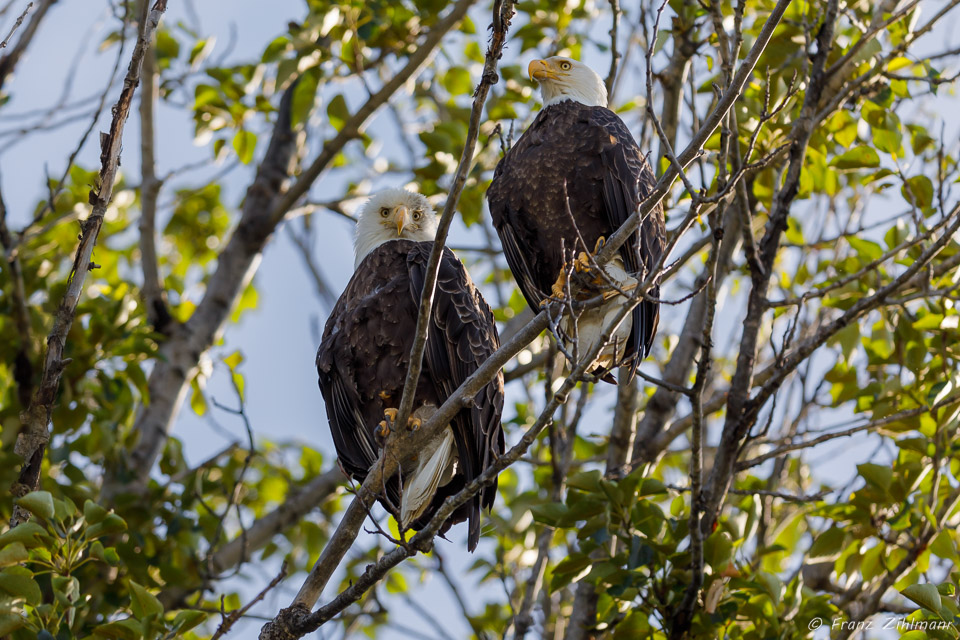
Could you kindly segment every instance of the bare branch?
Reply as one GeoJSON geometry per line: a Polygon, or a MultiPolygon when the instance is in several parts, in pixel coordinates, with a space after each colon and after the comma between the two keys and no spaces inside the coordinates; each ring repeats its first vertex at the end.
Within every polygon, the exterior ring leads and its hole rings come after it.
{"type": "Polygon", "coordinates": [[[760,270],[751,270],[751,287],[737,361],[737,366],[731,383],[721,444],[708,482],[705,488],[703,530],[710,532],[733,473],[734,458],[744,436],[752,424],[743,418],[743,411],[752,385],[759,332],[766,301],[772,267],[779,249],[781,234],[786,229],[791,205],[798,192],[800,176],[807,145],[816,123],[816,112],[826,81],[824,72],[827,59],[833,45],[833,31],[838,9],[838,0],[830,0],[823,21],[816,38],[817,50],[813,62],[813,71],[799,116],[793,125],[796,135],[789,150],[789,163],[783,185],[775,196],[764,236],[759,246],[760,270]]]}
{"type": "MultiPolygon", "coordinates": [[[[284,561],[277,576],[271,580],[271,582],[243,607],[228,614],[221,611],[222,621],[213,636],[211,636],[211,640],[217,640],[225,635],[230,631],[234,624],[246,614],[249,609],[262,600],[266,595],[270,591],[286,578],[287,574],[287,563],[284,561]]],[[[221,609],[223,606],[221,597],[221,609]]]]}
{"type": "Polygon", "coordinates": [[[611,8],[612,18],[612,25],[609,32],[610,38],[610,57],[611,55],[609,70],[605,81],[605,85],[608,97],[612,97],[615,82],[617,77],[618,65],[621,56],[618,49],[618,30],[621,11],[620,12],[619,0],[608,0],[611,8]]]}
{"type": "MultiPolygon", "coordinates": [[[[40,24],[50,7],[54,4],[56,0],[40,0],[40,3],[16,44],[0,59],[0,90],[2,90],[7,79],[12,75],[17,64],[30,44],[40,24]]],[[[18,17],[9,34],[0,44],[0,49],[6,48],[8,42],[22,22],[34,3],[30,2],[22,14],[18,17]]]]}
{"type": "MultiPolygon", "coordinates": [[[[62,372],[67,363],[62,358],[67,334],[73,322],[87,272],[96,267],[91,259],[103,222],[104,215],[113,195],[113,188],[119,165],[123,131],[139,80],[142,62],[150,39],[153,35],[166,8],[166,0],[157,0],[141,29],[128,69],[120,97],[114,108],[110,131],[101,137],[101,167],[98,186],[90,191],[91,213],[81,226],[81,238],[65,293],[57,311],[47,342],[47,349],[40,384],[29,407],[23,414],[23,423],[14,451],[24,459],[18,480],[12,489],[15,497],[19,497],[39,487],[43,457],[50,434],[48,430],[62,372]]],[[[15,527],[30,517],[28,512],[15,505],[10,526],[15,527]]]]}
{"type": "Polygon", "coordinates": [[[235,300],[252,278],[259,256],[276,227],[348,142],[358,137],[363,126],[386,101],[420,70],[438,46],[444,35],[457,25],[475,0],[459,0],[447,15],[434,26],[405,65],[347,121],[335,137],[325,143],[319,156],[288,190],[286,184],[295,156],[296,141],[291,125],[290,113],[293,85],[284,92],[270,144],[253,183],[248,189],[242,217],[230,240],[218,257],[217,267],[208,284],[206,293],[188,322],[160,347],[160,355],[149,379],[151,404],[143,408],[134,425],[140,440],[130,453],[131,467],[141,481],[145,481],[161,451],[186,392],[188,381],[196,369],[199,357],[215,342],[235,300]]]}
{"type": "Polygon", "coordinates": [[[500,59],[514,12],[513,0],[494,0],[491,39],[487,52],[480,82],[476,88],[464,147],[438,226],[432,250],[427,266],[419,307],[416,332],[408,361],[409,366],[396,419],[397,424],[406,424],[413,409],[414,397],[422,366],[423,355],[425,350],[440,262],[446,239],[467,175],[472,163],[484,105],[491,86],[498,81],[497,65],[500,59]]]}
{"type": "MultiPolygon", "coordinates": [[[[141,92],[139,109],[141,132],[141,214],[139,228],[140,255],[144,279],[141,294],[149,321],[158,333],[165,334],[172,318],[167,307],[166,293],[159,276],[155,224],[158,197],[161,184],[156,175],[155,162],[154,106],[158,98],[158,76],[155,57],[155,45],[151,43],[144,57],[143,68],[143,86],[141,92]]],[[[144,10],[150,0],[141,0],[144,10]]]]}
{"type": "MultiPolygon", "coordinates": [[[[298,522],[307,514],[322,504],[325,499],[334,494],[346,478],[339,468],[334,468],[314,478],[299,490],[294,492],[281,504],[246,528],[244,535],[239,536],[219,549],[208,559],[207,564],[214,572],[224,573],[250,559],[252,553],[266,545],[276,535],[286,530],[298,522]]],[[[158,597],[167,609],[179,606],[192,591],[180,586],[171,586],[160,593],[158,597]]]]}
{"type": "Polygon", "coordinates": [[[0,43],[0,49],[6,48],[10,39],[12,38],[17,29],[21,26],[24,19],[33,6],[33,2],[29,2],[22,12],[15,21],[9,33],[0,43]]]}

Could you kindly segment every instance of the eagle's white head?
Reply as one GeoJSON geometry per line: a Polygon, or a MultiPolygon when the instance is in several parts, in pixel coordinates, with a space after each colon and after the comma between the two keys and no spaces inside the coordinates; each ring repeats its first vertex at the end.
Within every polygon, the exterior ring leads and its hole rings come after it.
{"type": "Polygon", "coordinates": [[[588,106],[607,107],[607,92],[603,79],[589,67],[581,62],[560,56],[556,56],[545,59],[535,59],[528,64],[528,72],[531,79],[539,83],[545,107],[567,100],[573,100],[588,106]]]}
{"type": "Polygon", "coordinates": [[[391,240],[404,239],[415,241],[434,241],[439,219],[425,196],[399,188],[390,188],[375,194],[364,204],[359,213],[356,227],[355,244],[355,268],[361,263],[365,256],[380,245],[391,240]]]}

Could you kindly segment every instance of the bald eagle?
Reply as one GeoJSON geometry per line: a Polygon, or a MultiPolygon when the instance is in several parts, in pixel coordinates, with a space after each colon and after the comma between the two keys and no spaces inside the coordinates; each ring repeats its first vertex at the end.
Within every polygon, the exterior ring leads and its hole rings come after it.
{"type": "MultiPolygon", "coordinates": [[[[487,194],[491,215],[509,265],[529,305],[537,311],[549,296],[563,297],[567,271],[589,267],[589,256],[633,214],[657,181],[624,122],[607,107],[607,94],[602,78],[587,66],[569,58],[554,57],[529,63],[528,75],[540,85],[544,105],[532,124],[499,162],[487,194]]],[[[610,369],[627,365],[631,378],[640,360],[649,353],[658,324],[659,303],[646,300],[636,306],[587,370],[611,382],[610,369]]],[[[595,272],[595,284],[614,282],[623,293],[645,277],[664,250],[663,211],[658,205],[606,266],[606,278],[595,272]]],[[[581,314],[574,329],[568,320],[560,325],[561,338],[569,344],[576,335],[581,355],[594,347],[626,298],[616,294],[605,305],[581,314]]],[[[648,292],[651,298],[659,298],[658,285],[648,292]]]]}
{"type": "MultiPolygon", "coordinates": [[[[328,420],[341,465],[355,480],[362,482],[378,456],[379,443],[393,428],[408,368],[409,353],[415,337],[419,304],[438,222],[437,216],[424,196],[401,189],[389,189],[371,198],[360,211],[355,238],[355,272],[326,323],[316,362],[328,420]]],[[[505,451],[501,420],[503,401],[503,378],[500,372],[476,397],[473,406],[461,410],[438,438],[416,456],[401,462],[402,487],[396,476],[388,481],[380,503],[406,527],[423,528],[446,498],[460,490],[505,451]]],[[[449,249],[443,250],[423,366],[409,423],[401,428],[417,429],[500,345],[492,313],[462,264],[449,249]]],[[[480,507],[491,508],[496,494],[496,482],[454,512],[440,531],[444,534],[451,525],[469,519],[468,550],[476,548],[480,532],[480,507]]]]}

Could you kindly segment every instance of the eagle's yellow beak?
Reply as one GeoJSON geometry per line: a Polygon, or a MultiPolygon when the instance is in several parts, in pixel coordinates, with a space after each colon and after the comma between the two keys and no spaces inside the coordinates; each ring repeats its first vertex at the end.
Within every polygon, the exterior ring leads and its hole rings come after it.
{"type": "Polygon", "coordinates": [[[539,59],[535,59],[530,62],[528,66],[529,79],[539,81],[546,79],[557,79],[557,74],[547,61],[539,59]]]}
{"type": "Polygon", "coordinates": [[[402,233],[403,229],[407,223],[407,216],[408,210],[406,206],[401,205],[395,208],[395,212],[397,229],[397,234],[399,237],[402,233]]]}

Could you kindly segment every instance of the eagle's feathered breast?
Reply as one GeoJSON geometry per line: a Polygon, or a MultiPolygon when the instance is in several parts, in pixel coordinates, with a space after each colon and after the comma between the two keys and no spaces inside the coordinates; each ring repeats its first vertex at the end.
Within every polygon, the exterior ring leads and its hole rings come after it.
{"type": "MultiPolygon", "coordinates": [[[[655,184],[654,176],[628,129],[617,115],[604,107],[588,106],[569,100],[543,108],[533,123],[498,164],[487,195],[494,225],[500,235],[506,257],[529,304],[536,309],[549,292],[569,257],[583,251],[592,252],[599,237],[608,238],[636,209],[655,184]]],[[[626,272],[639,274],[653,266],[663,250],[664,228],[662,209],[658,206],[620,251],[626,272]]],[[[650,348],[658,319],[658,304],[643,301],[635,311],[633,350],[641,355],[650,348]]],[[[653,289],[650,296],[658,297],[658,289],[653,289]]]]}
{"type": "MultiPolygon", "coordinates": [[[[338,456],[346,471],[361,482],[379,454],[374,431],[384,415],[384,409],[399,407],[416,327],[420,299],[433,242],[394,240],[380,245],[365,257],[333,309],[325,327],[317,358],[318,375],[338,456]]],[[[500,346],[493,315],[459,260],[446,248],[441,261],[423,369],[418,385],[413,408],[425,405],[440,406],[480,364],[500,346]]],[[[458,454],[457,477],[439,491],[431,506],[414,526],[423,526],[448,495],[452,495],[480,473],[505,448],[500,421],[503,403],[502,372],[482,390],[474,407],[460,411],[451,424],[458,454]]],[[[496,490],[496,483],[453,515],[446,526],[471,518],[471,542],[479,532],[479,507],[492,505],[496,490]]],[[[391,501],[398,505],[399,485],[394,478],[386,487],[391,501]]]]}

